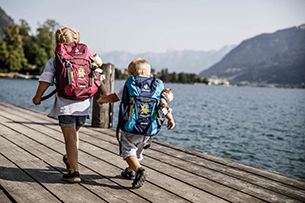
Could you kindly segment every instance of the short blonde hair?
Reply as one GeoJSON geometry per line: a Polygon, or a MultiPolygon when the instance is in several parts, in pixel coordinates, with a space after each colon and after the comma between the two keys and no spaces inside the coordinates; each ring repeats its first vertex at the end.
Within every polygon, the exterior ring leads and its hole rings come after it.
{"type": "Polygon", "coordinates": [[[55,35],[56,43],[79,43],[80,41],[80,39],[79,32],[72,28],[67,27],[63,27],[56,30],[55,35]]]}
{"type": "Polygon", "coordinates": [[[129,72],[133,75],[140,75],[145,77],[149,77],[151,74],[151,67],[149,63],[145,60],[140,58],[136,59],[135,59],[129,64],[128,68],[128,72],[129,72]]]}

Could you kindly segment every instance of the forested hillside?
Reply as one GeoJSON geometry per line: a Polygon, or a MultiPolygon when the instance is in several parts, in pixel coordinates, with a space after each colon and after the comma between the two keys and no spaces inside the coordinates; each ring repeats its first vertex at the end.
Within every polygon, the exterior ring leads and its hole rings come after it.
{"type": "Polygon", "coordinates": [[[305,25],[282,30],[269,34],[262,34],[253,38],[244,41],[230,52],[218,63],[206,70],[203,71],[198,75],[202,77],[205,76],[209,77],[214,75],[218,77],[223,77],[228,79],[232,83],[236,84],[240,83],[247,84],[259,83],[264,84],[280,84],[284,85],[287,84],[296,85],[305,83],[305,25]]]}

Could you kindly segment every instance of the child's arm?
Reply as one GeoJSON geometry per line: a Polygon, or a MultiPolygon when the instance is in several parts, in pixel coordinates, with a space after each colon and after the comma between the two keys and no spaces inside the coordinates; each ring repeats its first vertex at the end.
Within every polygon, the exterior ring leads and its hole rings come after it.
{"type": "Polygon", "coordinates": [[[101,80],[101,86],[100,84],[99,88],[101,92],[103,97],[107,95],[107,91],[105,86],[103,82],[101,80]]]}
{"type": "Polygon", "coordinates": [[[96,101],[101,104],[108,103],[114,103],[118,101],[119,101],[119,99],[115,93],[113,93],[104,97],[103,97],[100,98],[96,101]]]}
{"type": "Polygon", "coordinates": [[[174,128],[175,127],[175,123],[172,115],[169,111],[165,116],[168,120],[167,127],[168,130],[170,130],[174,128]]]}
{"type": "Polygon", "coordinates": [[[36,94],[32,100],[35,105],[37,105],[41,104],[41,98],[44,93],[48,88],[50,85],[50,83],[46,82],[41,82],[43,81],[39,82],[39,85],[37,89],[36,94]]]}

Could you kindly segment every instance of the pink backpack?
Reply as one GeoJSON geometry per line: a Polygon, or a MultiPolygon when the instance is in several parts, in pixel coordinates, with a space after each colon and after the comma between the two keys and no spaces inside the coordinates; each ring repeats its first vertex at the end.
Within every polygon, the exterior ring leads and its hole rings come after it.
{"type": "Polygon", "coordinates": [[[97,79],[94,78],[94,69],[93,69],[90,57],[90,52],[88,48],[85,44],[69,43],[59,43],[56,47],[55,51],[56,57],[55,61],[56,67],[56,90],[59,96],[63,97],[67,99],[76,100],[84,100],[93,96],[98,90],[98,86],[101,84],[99,78],[97,79]]]}

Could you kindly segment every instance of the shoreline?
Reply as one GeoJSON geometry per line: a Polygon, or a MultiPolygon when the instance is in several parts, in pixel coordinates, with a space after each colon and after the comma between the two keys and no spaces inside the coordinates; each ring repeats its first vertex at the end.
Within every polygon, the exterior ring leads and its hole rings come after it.
{"type": "MultiPolygon", "coordinates": [[[[224,84],[216,85],[211,85],[203,83],[190,83],[188,84],[207,86],[215,86],[234,87],[255,87],[272,88],[276,88],[295,89],[305,89],[305,84],[294,85],[290,84],[276,84],[258,83],[239,84],[222,85],[224,84]]],[[[41,75],[33,75],[17,73],[0,73],[0,78],[17,79],[33,79],[38,80],[40,76],[41,75]]],[[[184,84],[182,83],[174,83],[177,84],[184,84]]],[[[120,81],[120,78],[119,80],[116,81],[120,81]]]]}

